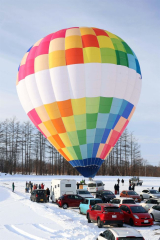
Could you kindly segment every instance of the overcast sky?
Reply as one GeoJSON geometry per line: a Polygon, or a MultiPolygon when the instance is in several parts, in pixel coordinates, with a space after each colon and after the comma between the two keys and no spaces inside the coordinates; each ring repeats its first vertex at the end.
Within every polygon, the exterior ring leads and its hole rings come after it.
{"type": "Polygon", "coordinates": [[[160,162],[160,70],[160,0],[83,0],[79,1],[73,0],[30,0],[24,1],[14,0],[0,0],[0,114],[0,120],[4,120],[16,116],[19,121],[26,121],[28,119],[19,101],[16,90],[16,77],[19,64],[24,54],[35,42],[48,34],[64,28],[79,26],[85,26],[101,28],[109,31],[117,35],[126,41],[136,54],[140,63],[142,74],[142,91],[138,106],[128,126],[128,130],[133,132],[141,146],[142,157],[152,164],[157,166],[160,162]]]}

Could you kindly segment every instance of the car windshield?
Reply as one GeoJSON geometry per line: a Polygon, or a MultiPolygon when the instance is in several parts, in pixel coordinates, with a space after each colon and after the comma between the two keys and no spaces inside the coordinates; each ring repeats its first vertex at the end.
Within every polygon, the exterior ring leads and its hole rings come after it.
{"type": "Polygon", "coordinates": [[[145,238],[141,237],[119,237],[118,240],[143,240],[145,238]]]}
{"type": "Polygon", "coordinates": [[[132,206],[130,207],[132,211],[132,213],[147,213],[147,211],[141,206],[132,206]]]}
{"type": "Polygon", "coordinates": [[[121,212],[121,209],[118,207],[105,207],[104,210],[106,212],[121,212]]]}
{"type": "Polygon", "coordinates": [[[90,205],[92,206],[98,203],[102,203],[102,200],[90,200],[90,205]]]}
{"type": "Polygon", "coordinates": [[[153,194],[160,194],[160,192],[159,192],[156,190],[150,190],[150,193],[153,194]]]}
{"type": "Polygon", "coordinates": [[[128,199],[124,200],[123,199],[123,203],[130,204],[135,204],[134,200],[128,200],[130,199],[126,200],[128,199]]]}
{"type": "Polygon", "coordinates": [[[134,191],[128,191],[128,195],[139,195],[134,191]]]}
{"type": "Polygon", "coordinates": [[[86,191],[79,191],[79,194],[90,194],[90,191],[89,193],[86,189],[86,191]]]}
{"type": "Polygon", "coordinates": [[[43,190],[37,190],[35,193],[39,195],[41,195],[45,194],[45,191],[43,190]]]}
{"type": "Polygon", "coordinates": [[[114,195],[113,192],[109,191],[105,192],[102,192],[103,195],[114,195]]]}
{"type": "Polygon", "coordinates": [[[89,182],[88,187],[96,187],[96,184],[94,183],[90,183],[89,182]]]}

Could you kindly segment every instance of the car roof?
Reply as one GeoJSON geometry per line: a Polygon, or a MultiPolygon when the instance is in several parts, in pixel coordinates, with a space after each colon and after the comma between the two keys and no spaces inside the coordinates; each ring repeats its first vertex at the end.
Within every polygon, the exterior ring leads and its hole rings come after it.
{"type": "Polygon", "coordinates": [[[111,190],[99,190],[96,192],[112,192],[113,193],[111,190]]]}
{"type": "Polygon", "coordinates": [[[124,237],[129,236],[142,237],[142,236],[138,231],[133,228],[127,228],[123,227],[125,228],[110,228],[108,229],[117,235],[117,237],[124,237]]]}
{"type": "Polygon", "coordinates": [[[117,207],[117,205],[116,204],[108,203],[98,203],[95,205],[99,205],[105,207],[117,207]]]}
{"type": "Polygon", "coordinates": [[[114,199],[123,200],[135,200],[132,198],[122,197],[118,197],[113,199],[114,201],[114,199]]]}
{"type": "Polygon", "coordinates": [[[134,206],[132,207],[142,206],[138,204],[129,204],[125,203],[127,204],[121,204],[121,206],[124,205],[130,207],[131,207],[134,206]]]}

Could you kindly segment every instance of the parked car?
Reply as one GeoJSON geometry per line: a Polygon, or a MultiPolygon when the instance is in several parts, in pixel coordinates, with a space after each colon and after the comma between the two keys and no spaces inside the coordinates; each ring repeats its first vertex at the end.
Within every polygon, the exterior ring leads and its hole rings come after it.
{"type": "Polygon", "coordinates": [[[113,192],[112,192],[109,190],[100,190],[102,191],[97,191],[96,196],[97,198],[101,198],[104,203],[106,203],[110,202],[110,200],[116,197],[113,192]]]}
{"type": "Polygon", "coordinates": [[[155,205],[151,207],[148,213],[150,213],[152,216],[154,221],[160,221],[160,205],[155,205]]]}
{"type": "Polygon", "coordinates": [[[92,220],[92,222],[96,222],[99,228],[100,228],[104,225],[109,225],[107,224],[113,225],[111,224],[116,224],[120,227],[124,226],[123,225],[124,219],[124,215],[120,208],[112,204],[108,203],[97,203],[99,204],[95,204],[92,208],[87,210],[87,215],[86,215],[89,224],[92,220]]]}
{"type": "Polygon", "coordinates": [[[87,190],[92,193],[94,193],[101,190],[104,190],[104,185],[106,184],[103,184],[103,182],[99,180],[92,180],[88,182],[88,185],[87,190]]]}
{"type": "Polygon", "coordinates": [[[120,197],[133,198],[135,202],[141,202],[141,199],[139,195],[137,195],[139,194],[132,190],[125,190],[120,193],[120,197]]]}
{"type": "Polygon", "coordinates": [[[63,209],[67,209],[69,207],[79,207],[80,203],[84,200],[84,198],[78,195],[72,194],[66,194],[58,198],[57,203],[59,207],[63,207],[63,209]]]}
{"type": "Polygon", "coordinates": [[[43,190],[35,189],[37,190],[33,190],[30,197],[30,200],[34,202],[47,202],[47,197],[46,192],[47,191],[43,190]]]}
{"type": "Polygon", "coordinates": [[[143,203],[140,203],[140,205],[146,209],[148,211],[151,207],[155,205],[159,205],[160,203],[160,197],[159,199],[157,198],[158,199],[151,198],[147,200],[143,203]]]}
{"type": "Polygon", "coordinates": [[[133,240],[131,239],[140,240],[145,240],[141,234],[136,230],[132,228],[109,228],[98,236],[97,240],[107,240],[105,239],[110,240],[133,240]]]}
{"type": "Polygon", "coordinates": [[[81,213],[86,214],[88,209],[92,208],[95,204],[100,203],[102,203],[102,199],[96,198],[85,198],[83,202],[80,203],[79,208],[79,213],[81,214],[83,214],[81,213]]]}
{"type": "Polygon", "coordinates": [[[132,183],[130,184],[134,184],[138,186],[138,185],[142,186],[143,181],[138,178],[140,177],[134,177],[128,180],[132,183]]]}
{"type": "Polygon", "coordinates": [[[94,198],[94,196],[87,190],[81,189],[77,189],[76,192],[78,195],[84,198],[94,198]]]}
{"type": "Polygon", "coordinates": [[[131,225],[142,226],[148,226],[153,225],[153,219],[151,215],[141,206],[137,204],[130,205],[128,204],[122,204],[120,207],[124,214],[124,222],[131,225]]]}
{"type": "Polygon", "coordinates": [[[143,190],[140,194],[141,199],[144,200],[142,199],[156,198],[160,198],[160,192],[156,191],[158,190],[150,189],[147,189],[143,190]]]}
{"type": "Polygon", "coordinates": [[[121,197],[119,198],[115,198],[110,201],[110,203],[114,204],[119,207],[120,204],[135,204],[135,202],[133,198],[127,198],[121,197]]]}

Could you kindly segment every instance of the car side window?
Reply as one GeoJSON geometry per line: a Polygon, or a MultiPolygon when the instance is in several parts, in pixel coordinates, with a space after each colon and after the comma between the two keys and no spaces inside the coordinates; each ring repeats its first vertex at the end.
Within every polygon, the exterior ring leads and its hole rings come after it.
{"type": "Polygon", "coordinates": [[[124,208],[125,210],[125,206],[120,206],[120,209],[124,211],[125,211],[124,208]]]}
{"type": "Polygon", "coordinates": [[[153,200],[152,198],[151,203],[153,204],[157,204],[157,200],[153,200]]]}
{"type": "Polygon", "coordinates": [[[97,210],[101,210],[101,206],[97,205],[97,210]]]}
{"type": "Polygon", "coordinates": [[[92,209],[95,210],[97,210],[97,206],[99,205],[94,205],[92,209]]]}
{"type": "Polygon", "coordinates": [[[150,199],[145,202],[147,203],[152,203],[151,200],[152,199],[150,199]]]}
{"type": "Polygon", "coordinates": [[[125,207],[127,213],[127,211],[130,212],[130,209],[126,206],[125,207]]]}
{"type": "Polygon", "coordinates": [[[126,191],[121,192],[124,194],[126,194],[126,191]]]}

